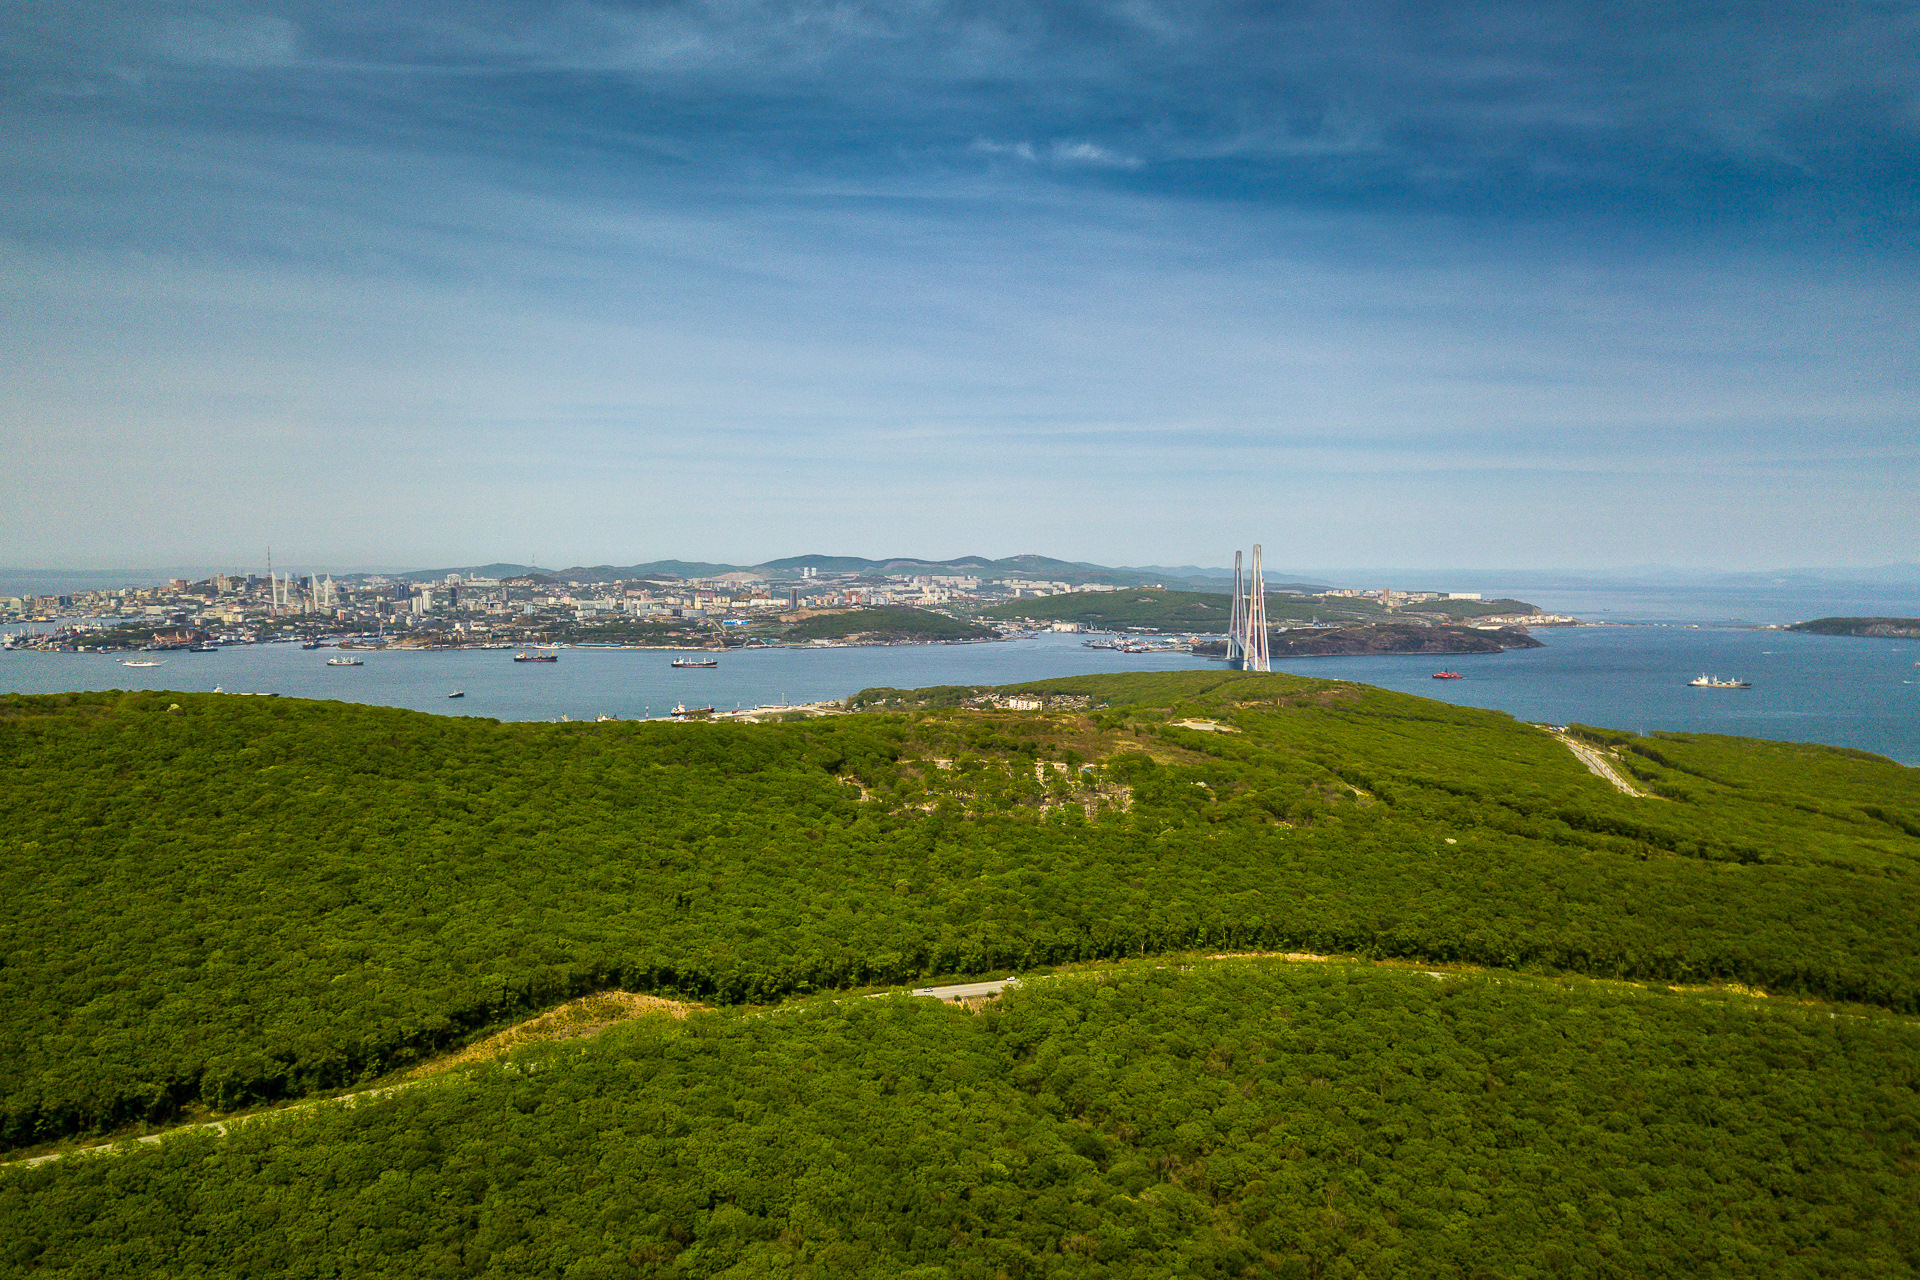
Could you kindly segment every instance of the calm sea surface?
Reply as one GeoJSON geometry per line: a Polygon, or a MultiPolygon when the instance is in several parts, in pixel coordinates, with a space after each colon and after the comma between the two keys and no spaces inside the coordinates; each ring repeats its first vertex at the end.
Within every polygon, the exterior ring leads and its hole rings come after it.
{"type": "MultiPolygon", "coordinates": [[[[677,701],[728,708],[839,698],[867,687],[1005,683],[1078,673],[1182,669],[1218,665],[1183,655],[1127,655],[1084,648],[1078,636],[1048,635],[1029,640],[990,644],[739,651],[725,654],[718,669],[675,671],[664,652],[567,649],[557,664],[514,664],[509,651],[364,652],[362,668],[327,668],[332,651],[306,652],[294,645],[239,646],[208,654],[171,653],[159,668],[127,668],[117,656],[0,652],[0,689],[21,692],[138,688],[267,693],[353,701],[507,720],[663,716],[677,701]]],[[[1573,721],[1623,729],[1714,732],[1858,747],[1920,766],[1920,642],[1843,638],[1732,628],[1638,625],[1543,629],[1536,634],[1547,648],[1489,655],[1325,658],[1282,661],[1275,669],[1371,684],[1552,723],[1573,721]],[[1701,672],[1753,681],[1747,690],[1693,689],[1684,682],[1701,672]],[[1431,673],[1444,667],[1461,671],[1462,681],[1434,681],[1431,673]]]]}

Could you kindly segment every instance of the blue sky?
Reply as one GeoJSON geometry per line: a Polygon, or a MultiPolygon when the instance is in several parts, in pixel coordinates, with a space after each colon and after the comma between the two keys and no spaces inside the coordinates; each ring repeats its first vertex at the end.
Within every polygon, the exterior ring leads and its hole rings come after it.
{"type": "Polygon", "coordinates": [[[1256,539],[1278,567],[1868,564],[1916,558],[1920,277],[1920,17],[1912,4],[1119,4],[708,3],[109,5],[15,3],[0,20],[3,427],[18,495],[0,515],[0,563],[45,566],[284,561],[306,564],[619,563],[670,556],[752,561],[787,554],[1048,554],[1113,563],[1214,563],[1256,539]]]}

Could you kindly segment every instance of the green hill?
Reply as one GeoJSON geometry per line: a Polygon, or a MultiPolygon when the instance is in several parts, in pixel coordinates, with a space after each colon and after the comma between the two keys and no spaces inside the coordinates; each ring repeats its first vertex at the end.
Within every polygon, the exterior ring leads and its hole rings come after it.
{"type": "Polygon", "coordinates": [[[1829,617],[1793,624],[1786,629],[1819,634],[1885,638],[1920,638],[1920,618],[1876,617],[1829,617]]]}
{"type": "Polygon", "coordinates": [[[507,724],[340,703],[147,692],[0,698],[0,1141],[15,1150],[104,1129],[127,1132],[373,1082],[570,996],[613,988],[692,997],[715,1007],[681,1024],[637,1023],[400,1090],[96,1158],[0,1171],[0,1274],[790,1275],[1699,1274],[1899,1274],[1913,1267],[1920,1111],[1920,772],[1856,751],[1722,737],[1571,730],[1645,796],[1623,795],[1552,735],[1501,715],[1334,681],[1187,670],[1063,679],[995,689],[868,690],[859,713],[783,725],[507,724]],[[1026,982],[980,1016],[925,1001],[841,998],[836,993],[1017,970],[1026,982]],[[1206,960],[1249,950],[1353,957],[1340,963],[1206,960]]]}
{"type": "Polygon", "coordinates": [[[1527,602],[1509,598],[1496,598],[1487,600],[1437,600],[1413,602],[1403,605],[1396,612],[1403,615],[1418,614],[1444,617],[1457,620],[1508,614],[1528,614],[1538,612],[1538,607],[1527,602]]]}
{"type": "Polygon", "coordinates": [[[815,615],[793,624],[783,631],[781,638],[798,641],[821,639],[842,640],[856,639],[872,642],[919,642],[988,639],[996,635],[991,628],[923,610],[905,607],[878,607],[815,615]]]}
{"type": "Polygon", "coordinates": [[[165,693],[87,694],[0,699],[0,938],[0,1136],[9,1145],[350,1085],[459,1042],[486,1025],[585,991],[618,985],[732,1003],[833,988],[1213,945],[1333,950],[1677,981],[1727,980],[1910,1011],[1920,1007],[1913,874],[1920,857],[1920,788],[1914,771],[1858,752],[1708,737],[1625,738],[1611,748],[1658,801],[1621,796],[1548,735],[1506,717],[1337,682],[1212,671],[1059,680],[1030,688],[1049,710],[917,709],[907,694],[885,712],[768,726],[502,724],[346,704],[165,693]],[[1179,722],[1206,717],[1238,732],[1200,732],[1179,722]]]}
{"type": "Polygon", "coordinates": [[[1141,961],[1026,982],[977,1015],[919,998],[827,1000],[631,1023],[588,1043],[547,1046],[347,1108],[335,1106],[0,1177],[0,1269],[15,1275],[801,1277],[1493,1276],[1907,1276],[1920,1258],[1914,1211],[1915,1029],[1910,1020],[1752,998],[1446,970],[1191,957],[1176,969],[1141,961]]]}
{"type": "MultiPolygon", "coordinates": [[[[1073,622],[1095,629],[1149,628],[1165,631],[1226,632],[1231,619],[1231,595],[1138,588],[1108,592],[1079,592],[1011,601],[981,609],[979,616],[986,618],[1073,622]]],[[[1388,615],[1373,601],[1346,598],[1268,595],[1267,605],[1270,622],[1351,619],[1377,620],[1388,615]]]]}

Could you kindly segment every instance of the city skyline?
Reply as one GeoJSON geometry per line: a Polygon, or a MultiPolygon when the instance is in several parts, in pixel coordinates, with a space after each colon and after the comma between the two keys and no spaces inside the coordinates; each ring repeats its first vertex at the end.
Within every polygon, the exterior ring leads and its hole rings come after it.
{"type": "Polygon", "coordinates": [[[179,6],[102,15],[27,3],[6,16],[8,145],[5,439],[17,489],[0,524],[0,565],[250,566],[267,543],[327,568],[474,563],[475,546],[564,566],[693,554],[739,564],[816,545],[848,554],[1044,554],[1105,564],[1214,564],[1253,527],[1287,573],[1329,565],[1782,568],[1909,563],[1920,540],[1916,427],[1916,60],[1911,11],[1788,3],[1733,19],[1702,5],[1616,11],[1482,2],[1429,12],[1337,4],[1279,7],[1128,2],[1107,6],[432,4],[395,17],[302,3],[179,6]]]}

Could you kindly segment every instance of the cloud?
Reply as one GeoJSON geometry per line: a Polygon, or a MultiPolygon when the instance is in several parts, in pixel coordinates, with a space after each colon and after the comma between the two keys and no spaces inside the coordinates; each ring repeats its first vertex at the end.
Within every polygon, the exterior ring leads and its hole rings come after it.
{"type": "Polygon", "coordinates": [[[226,16],[196,15],[165,20],[155,40],[155,47],[166,57],[182,63],[253,68],[293,66],[299,59],[299,28],[284,18],[262,15],[236,15],[226,16]]]}
{"type": "Polygon", "coordinates": [[[1209,556],[1205,545],[1153,543],[1217,525],[1219,509],[1271,514],[1322,560],[1352,559],[1444,510],[1459,544],[1531,537],[1577,558],[1596,531],[1679,527],[1692,497],[1737,514],[1717,544],[1747,558],[1833,544],[1819,510],[1877,510],[1858,554],[1896,559],[1920,528],[1883,497],[1914,486],[1915,173],[1920,171],[1914,17],[1864,0],[1782,0],[1738,13],[1700,3],[1483,0],[1441,7],[1185,0],[424,0],[397,8],[290,0],[80,8],[25,0],[0,11],[0,60],[22,93],[0,103],[0,265],[8,279],[0,444],[25,468],[0,562],[139,538],[205,475],[224,476],[248,547],[274,526],[396,540],[442,538],[449,563],[501,520],[582,561],[643,557],[608,528],[711,555],[675,522],[742,539],[741,556],[921,519],[959,534],[982,523],[1074,538],[1139,539],[1135,560],[1209,556]],[[1781,500],[1777,476],[1810,457],[1808,494],[1781,500]]]}
{"type": "Polygon", "coordinates": [[[994,157],[1007,157],[1031,164],[1048,164],[1061,167],[1086,167],[1100,169],[1136,170],[1142,168],[1145,162],[1138,158],[1091,142],[1056,139],[1040,147],[1029,141],[1006,143],[978,137],[967,148],[973,154],[994,157]]]}
{"type": "Polygon", "coordinates": [[[899,171],[901,158],[996,154],[1030,163],[1036,176],[1102,173],[1129,184],[1299,206],[1444,207],[1479,216],[1600,218],[1634,225],[1742,223],[1764,208],[1891,245],[1898,229],[1920,230],[1905,181],[1920,146],[1920,20],[1913,9],[1861,0],[1789,0],[1749,9],[1638,0],[1600,10],[1568,0],[1491,0],[1385,9],[1327,0],[1280,6],[1253,0],[1048,0],[1013,7],[949,0],[432,0],[395,9],[294,0],[89,13],[49,0],[25,0],[0,19],[0,58],[36,74],[46,93],[118,98],[130,112],[170,114],[186,127],[275,128],[295,119],[342,130],[440,130],[435,147],[651,148],[699,164],[844,175],[899,171]]]}
{"type": "Polygon", "coordinates": [[[1049,146],[1049,155],[1056,165],[1082,165],[1100,168],[1123,169],[1139,169],[1145,164],[1141,159],[1093,143],[1056,140],[1049,146]]]}

